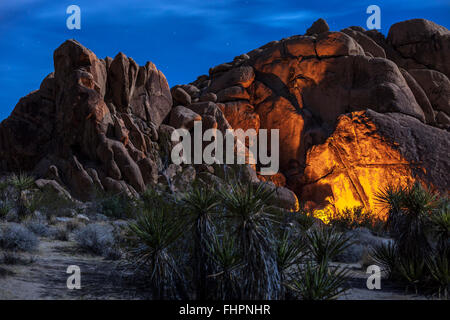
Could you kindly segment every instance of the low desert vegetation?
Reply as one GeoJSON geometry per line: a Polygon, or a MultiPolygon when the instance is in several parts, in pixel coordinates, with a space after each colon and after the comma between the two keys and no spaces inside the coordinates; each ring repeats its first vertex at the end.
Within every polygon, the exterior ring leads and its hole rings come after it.
{"type": "MultiPolygon", "coordinates": [[[[334,299],[347,290],[345,270],[336,270],[330,265],[332,258],[348,246],[348,240],[333,228],[321,225],[314,234],[320,238],[308,237],[307,231],[300,228],[292,212],[276,210],[270,205],[275,194],[264,185],[244,184],[234,180],[219,190],[213,191],[200,183],[194,184],[192,189],[181,196],[151,191],[146,192],[140,212],[135,222],[129,227],[128,259],[147,281],[155,299],[170,299],[179,298],[224,300],[237,299],[334,299]],[[317,260],[315,249],[319,242],[321,247],[320,263],[317,260]],[[303,287],[304,279],[312,279],[303,287]]],[[[314,220],[309,217],[299,219],[314,220]]]]}
{"type": "Polygon", "coordinates": [[[20,173],[0,181],[0,247],[3,252],[0,262],[4,264],[24,264],[21,254],[34,252],[42,239],[75,242],[83,252],[126,263],[136,283],[144,284],[153,299],[249,300],[262,299],[300,299],[313,300],[336,299],[348,290],[348,270],[333,263],[355,252],[361,256],[360,248],[367,244],[355,244],[354,234],[390,237],[382,245],[369,247],[371,261],[381,266],[387,278],[414,293],[429,294],[434,297],[447,298],[449,286],[449,251],[450,201],[417,184],[407,187],[388,187],[378,192],[377,199],[386,209],[387,221],[378,220],[374,214],[360,206],[333,213],[327,225],[314,217],[314,213],[301,206],[297,213],[273,207],[275,192],[265,184],[242,183],[240,179],[228,177],[222,187],[213,190],[200,180],[196,181],[184,193],[150,187],[137,199],[121,194],[100,193],[91,203],[80,204],[51,190],[38,190],[34,188],[34,178],[20,173]]]}
{"type": "Polygon", "coordinates": [[[440,298],[448,298],[450,279],[450,270],[449,266],[450,256],[449,238],[450,222],[450,207],[448,197],[439,198],[437,194],[423,187],[419,182],[407,187],[389,186],[378,193],[378,201],[386,206],[388,213],[388,218],[386,222],[386,226],[394,242],[374,249],[373,254],[374,259],[382,265],[388,273],[390,278],[404,285],[407,290],[412,290],[416,293],[420,292],[436,295],[440,298]]]}
{"type": "Polygon", "coordinates": [[[0,227],[0,248],[5,250],[30,252],[35,250],[39,244],[39,240],[34,233],[29,230],[25,227],[19,224],[11,223],[4,226],[0,227]]]}
{"type": "Polygon", "coordinates": [[[328,218],[329,224],[335,227],[341,231],[350,230],[358,228],[366,228],[370,230],[374,233],[379,234],[383,233],[384,227],[384,221],[375,214],[370,210],[368,210],[361,206],[359,206],[352,208],[347,208],[343,210],[338,210],[331,212],[328,218]]]}
{"type": "Polygon", "coordinates": [[[92,223],[78,229],[74,232],[75,240],[81,248],[93,254],[102,255],[106,256],[113,247],[115,243],[115,241],[111,226],[107,225],[92,223]]]}

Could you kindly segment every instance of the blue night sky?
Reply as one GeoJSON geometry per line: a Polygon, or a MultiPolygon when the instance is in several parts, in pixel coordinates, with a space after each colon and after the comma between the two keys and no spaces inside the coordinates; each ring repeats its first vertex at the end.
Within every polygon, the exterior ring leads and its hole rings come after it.
{"type": "Polygon", "coordinates": [[[120,50],[142,65],[150,59],[166,75],[170,86],[195,80],[198,75],[207,73],[210,67],[232,60],[235,56],[247,52],[268,42],[297,34],[303,34],[313,21],[321,17],[326,19],[332,31],[355,25],[366,26],[366,8],[373,3],[381,8],[381,31],[386,35],[392,23],[413,18],[425,18],[449,28],[450,0],[407,0],[403,1],[355,0],[342,1],[330,0],[303,1],[299,0],[188,0],[71,0],[0,0],[0,121],[8,116],[19,99],[31,91],[39,88],[40,83],[47,74],[53,71],[52,52],[67,39],[74,38],[93,51],[98,57],[115,56],[120,50]],[[68,30],[66,26],[66,7],[76,3],[81,9],[81,30],[68,30]]]}

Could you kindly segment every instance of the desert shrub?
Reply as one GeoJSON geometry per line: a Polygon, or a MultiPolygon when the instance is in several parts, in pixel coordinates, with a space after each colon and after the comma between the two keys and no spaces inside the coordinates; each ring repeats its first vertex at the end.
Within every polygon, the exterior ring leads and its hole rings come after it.
{"type": "Polygon", "coordinates": [[[67,227],[67,223],[66,226],[61,225],[53,226],[49,231],[49,235],[50,235],[52,239],[62,241],[68,241],[69,239],[69,230],[67,227]]]}
{"type": "Polygon", "coordinates": [[[362,227],[366,228],[375,232],[376,233],[380,233],[383,227],[384,223],[381,219],[376,216],[371,210],[366,210],[363,206],[359,206],[352,208],[347,208],[343,210],[337,210],[331,213],[329,217],[329,224],[342,231],[346,230],[350,230],[362,227]]]}
{"type": "Polygon", "coordinates": [[[11,223],[3,227],[0,231],[0,247],[7,250],[32,251],[36,249],[39,243],[39,241],[33,233],[23,226],[15,223],[11,223]]]}
{"type": "Polygon", "coordinates": [[[307,210],[302,206],[304,205],[300,205],[300,209],[297,211],[288,213],[289,217],[289,220],[292,220],[296,222],[303,231],[307,231],[309,229],[317,222],[317,218],[314,217],[313,213],[307,210]]]}
{"type": "Polygon", "coordinates": [[[46,222],[44,222],[39,219],[31,219],[25,223],[26,228],[38,236],[45,237],[49,235],[50,231],[48,226],[46,222]]]}
{"type": "Polygon", "coordinates": [[[342,233],[338,232],[333,228],[327,227],[312,229],[305,234],[308,240],[308,247],[310,252],[318,264],[330,262],[338,255],[342,253],[345,249],[352,245],[351,239],[346,236],[342,233]]]}
{"type": "Polygon", "coordinates": [[[92,253],[100,255],[106,255],[115,242],[111,226],[104,225],[100,224],[90,224],[75,231],[75,239],[79,246],[84,249],[92,253]]]}
{"type": "Polygon", "coordinates": [[[133,199],[129,198],[127,195],[120,193],[121,194],[106,195],[102,198],[99,201],[100,212],[106,216],[111,218],[115,218],[119,219],[124,218],[132,218],[134,215],[135,207],[133,199]]]}
{"type": "Polygon", "coordinates": [[[30,212],[34,212],[37,210],[44,212],[49,216],[55,215],[60,216],[64,212],[70,209],[75,207],[74,202],[63,195],[57,193],[54,189],[50,188],[45,188],[45,189],[34,192],[30,200],[27,204],[27,207],[30,212]]]}
{"type": "Polygon", "coordinates": [[[347,290],[346,283],[346,278],[349,272],[345,269],[339,269],[335,267],[329,267],[327,263],[322,263],[316,264],[312,262],[308,262],[302,266],[299,266],[298,271],[290,286],[293,291],[298,293],[303,300],[329,300],[334,299],[347,290]]]}
{"type": "Polygon", "coordinates": [[[74,231],[75,230],[80,228],[83,226],[85,226],[85,223],[77,219],[71,219],[66,222],[65,223],[65,228],[69,233],[74,231]]]}
{"type": "Polygon", "coordinates": [[[32,257],[24,257],[21,255],[16,251],[4,250],[0,257],[0,263],[7,265],[27,265],[33,263],[35,259],[32,257]]]}
{"type": "Polygon", "coordinates": [[[1,202],[0,200],[0,218],[5,218],[11,209],[12,208],[9,204],[9,203],[5,201],[1,202]]]}

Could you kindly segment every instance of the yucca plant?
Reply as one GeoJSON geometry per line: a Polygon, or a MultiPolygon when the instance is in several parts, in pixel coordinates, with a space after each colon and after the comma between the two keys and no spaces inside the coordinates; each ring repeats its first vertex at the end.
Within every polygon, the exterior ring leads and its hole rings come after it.
{"type": "Polygon", "coordinates": [[[275,242],[277,242],[276,250],[277,248],[277,263],[279,272],[283,274],[291,267],[296,264],[306,255],[307,243],[304,239],[293,239],[289,231],[284,231],[279,239],[275,242]]]}
{"type": "Polygon", "coordinates": [[[393,219],[397,213],[402,209],[403,200],[405,196],[407,189],[401,186],[395,186],[390,184],[375,193],[375,197],[376,201],[385,206],[388,210],[388,217],[392,216],[393,219]]]}
{"type": "Polygon", "coordinates": [[[268,212],[269,205],[274,195],[274,190],[269,188],[264,184],[254,185],[250,184],[243,184],[237,181],[228,189],[224,189],[219,192],[223,206],[226,211],[226,216],[231,219],[234,224],[234,228],[244,261],[245,265],[243,269],[243,299],[277,299],[280,291],[280,278],[275,255],[273,248],[274,244],[271,231],[272,217],[268,212]]]}
{"type": "Polygon", "coordinates": [[[373,249],[370,254],[373,259],[382,266],[384,270],[387,274],[389,278],[395,277],[397,273],[398,261],[398,252],[395,243],[389,241],[389,243],[381,245],[373,249]]]}
{"type": "Polygon", "coordinates": [[[6,192],[8,188],[9,184],[7,179],[0,181],[0,200],[6,200],[6,192]]]}
{"type": "Polygon", "coordinates": [[[24,173],[17,174],[13,174],[8,178],[8,182],[13,186],[16,192],[15,199],[15,204],[19,218],[20,220],[26,216],[30,213],[29,209],[27,208],[27,204],[23,196],[23,191],[29,189],[33,186],[35,181],[33,177],[24,173]]]}
{"type": "Polygon", "coordinates": [[[398,267],[397,267],[399,274],[403,280],[408,284],[407,289],[411,285],[414,289],[416,294],[418,294],[418,289],[423,283],[426,272],[426,265],[425,260],[423,256],[415,255],[410,256],[408,255],[401,255],[398,261],[398,267]]]}
{"type": "Polygon", "coordinates": [[[208,245],[214,238],[216,234],[215,226],[213,222],[213,216],[218,212],[219,198],[215,192],[211,192],[199,184],[194,184],[192,189],[181,199],[179,204],[183,211],[188,215],[188,219],[194,242],[193,253],[193,266],[194,276],[197,292],[197,297],[202,300],[210,298],[211,293],[214,292],[213,285],[207,276],[215,272],[213,263],[208,254],[209,247],[208,245]]]}
{"type": "Polygon", "coordinates": [[[171,248],[179,237],[183,234],[185,227],[185,222],[173,212],[173,208],[161,200],[158,206],[144,209],[137,218],[136,222],[130,224],[130,231],[136,240],[129,250],[131,254],[130,258],[138,270],[144,268],[148,276],[153,294],[154,299],[169,299],[178,297],[177,287],[182,277],[179,271],[179,267],[171,251],[171,248]]]}
{"type": "Polygon", "coordinates": [[[296,278],[291,283],[290,288],[296,292],[305,300],[331,300],[336,298],[343,293],[348,290],[346,283],[346,278],[348,275],[348,270],[342,268],[340,269],[336,267],[329,267],[328,263],[324,262],[317,264],[308,260],[308,262],[302,266],[299,266],[296,278]]]}
{"type": "Polygon", "coordinates": [[[5,201],[5,202],[0,203],[0,218],[4,218],[9,212],[11,210],[11,206],[5,201]]]}
{"type": "Polygon", "coordinates": [[[433,233],[437,241],[438,246],[438,250],[443,252],[449,250],[450,228],[450,202],[448,198],[444,198],[440,201],[438,209],[431,219],[433,233]]]}
{"type": "Polygon", "coordinates": [[[425,188],[420,183],[416,183],[411,186],[406,188],[389,186],[375,195],[380,203],[387,205],[388,211],[387,227],[390,233],[396,242],[399,251],[403,255],[418,255],[424,257],[432,248],[430,242],[429,235],[431,224],[431,216],[437,206],[437,196],[425,188]]]}
{"type": "Polygon", "coordinates": [[[313,256],[316,262],[320,264],[323,263],[327,263],[331,261],[338,255],[344,251],[347,248],[352,245],[351,239],[343,234],[338,232],[333,228],[325,227],[314,229],[306,233],[306,236],[308,240],[308,247],[310,252],[313,256]]]}
{"type": "Polygon", "coordinates": [[[215,235],[213,241],[208,245],[209,249],[209,255],[213,262],[215,263],[217,271],[216,273],[208,276],[210,278],[216,280],[218,284],[215,293],[214,299],[221,300],[236,300],[242,297],[240,281],[238,275],[239,270],[243,267],[243,260],[236,242],[234,238],[226,234],[220,237],[215,235]]]}
{"type": "Polygon", "coordinates": [[[280,273],[281,293],[281,298],[284,298],[286,294],[285,288],[287,285],[287,281],[289,277],[290,270],[293,266],[298,264],[301,260],[307,253],[307,243],[304,238],[295,238],[292,236],[290,231],[285,229],[282,233],[279,239],[276,240],[276,253],[277,263],[278,269],[280,273]]]}
{"type": "Polygon", "coordinates": [[[12,174],[9,178],[8,180],[12,185],[19,193],[25,190],[30,189],[33,187],[35,181],[34,177],[24,173],[21,173],[17,174],[12,174]]]}
{"type": "Polygon", "coordinates": [[[438,285],[432,287],[437,287],[437,292],[439,298],[443,297],[444,299],[448,299],[448,295],[450,283],[450,264],[449,266],[450,258],[450,253],[448,249],[436,252],[436,254],[429,257],[426,262],[432,278],[432,281],[438,285]]]}

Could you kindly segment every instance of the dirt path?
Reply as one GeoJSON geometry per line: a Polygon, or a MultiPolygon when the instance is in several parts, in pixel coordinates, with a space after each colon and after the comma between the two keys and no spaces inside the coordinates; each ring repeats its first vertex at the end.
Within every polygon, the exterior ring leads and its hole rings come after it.
{"type": "Polygon", "coordinates": [[[117,270],[118,266],[116,262],[104,260],[103,258],[86,254],[78,250],[75,243],[41,239],[39,250],[34,256],[35,261],[27,265],[21,265],[3,266],[3,268],[14,273],[0,277],[0,299],[116,299],[141,299],[146,297],[143,293],[137,294],[136,292],[142,291],[127,285],[119,279],[117,270]],[[71,275],[65,272],[70,265],[76,265],[80,267],[81,273],[81,290],[69,290],[66,285],[67,278],[71,275]]]}
{"type": "Polygon", "coordinates": [[[404,288],[401,288],[386,279],[381,278],[381,289],[379,290],[374,289],[370,291],[367,287],[367,280],[369,275],[360,269],[352,269],[350,272],[350,277],[348,280],[351,289],[344,293],[338,300],[426,300],[426,297],[405,292],[404,288]]]}

